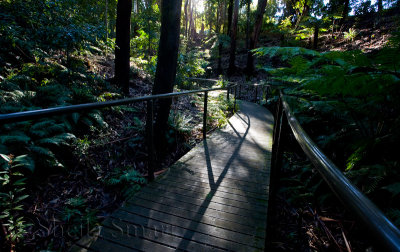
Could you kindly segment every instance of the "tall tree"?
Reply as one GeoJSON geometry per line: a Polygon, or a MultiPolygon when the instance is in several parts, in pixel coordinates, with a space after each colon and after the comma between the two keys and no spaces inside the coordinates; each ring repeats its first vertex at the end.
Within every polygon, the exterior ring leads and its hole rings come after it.
{"type": "Polygon", "coordinates": [[[185,0],[184,9],[184,25],[185,25],[184,27],[185,31],[184,29],[184,34],[185,38],[187,38],[188,30],[187,32],[188,28],[188,6],[189,0],[185,0]]]}
{"type": "MultiPolygon", "coordinates": [[[[157,94],[168,93],[172,92],[176,77],[177,62],[179,45],[180,24],[182,0],[163,0],[161,4],[161,31],[158,52],[158,59],[153,89],[152,93],[157,94]]],[[[160,99],[156,107],[155,116],[156,121],[155,124],[155,139],[157,140],[156,147],[161,154],[165,149],[167,124],[171,106],[171,99],[160,99]]]]}
{"type": "Polygon", "coordinates": [[[228,35],[230,35],[232,22],[233,10],[233,4],[234,4],[233,0],[229,0],[228,13],[228,22],[227,29],[228,27],[227,34],[228,35]]]}
{"type": "Polygon", "coordinates": [[[256,17],[253,31],[251,36],[250,41],[249,49],[247,57],[247,64],[246,69],[248,74],[252,74],[254,71],[254,57],[251,51],[251,50],[256,48],[257,43],[259,35],[261,30],[262,22],[265,10],[267,4],[267,0],[260,0],[258,1],[256,17]]]}
{"type": "Polygon", "coordinates": [[[124,93],[127,95],[129,94],[129,81],[130,59],[130,33],[132,2],[132,0],[118,0],[117,8],[116,31],[116,36],[115,59],[115,79],[122,88],[124,93]]]}
{"type": "Polygon", "coordinates": [[[249,49],[249,45],[250,29],[250,8],[251,0],[246,0],[246,7],[247,5],[246,12],[246,17],[247,15],[246,20],[246,49],[249,49]]]}
{"type": "Polygon", "coordinates": [[[236,48],[237,27],[238,22],[239,4],[239,0],[235,0],[234,11],[233,17],[231,30],[230,35],[231,42],[230,49],[230,54],[228,71],[228,75],[232,75],[235,72],[236,68],[235,64],[236,48]]]}

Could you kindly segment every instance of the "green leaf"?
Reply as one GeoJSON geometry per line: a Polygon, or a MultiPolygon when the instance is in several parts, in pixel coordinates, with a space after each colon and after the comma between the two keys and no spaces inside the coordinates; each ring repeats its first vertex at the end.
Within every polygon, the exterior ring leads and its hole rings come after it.
{"type": "Polygon", "coordinates": [[[8,164],[10,162],[11,160],[7,155],[1,154],[0,155],[8,164]]]}
{"type": "Polygon", "coordinates": [[[16,157],[13,162],[13,166],[11,167],[15,168],[18,167],[22,167],[27,169],[32,172],[35,170],[35,163],[33,159],[27,155],[23,155],[16,157]]]}

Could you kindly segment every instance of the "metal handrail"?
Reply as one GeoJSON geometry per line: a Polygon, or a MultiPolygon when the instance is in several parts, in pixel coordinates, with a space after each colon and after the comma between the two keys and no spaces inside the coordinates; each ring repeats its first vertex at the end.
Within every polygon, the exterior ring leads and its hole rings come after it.
{"type": "MultiPolygon", "coordinates": [[[[230,82],[227,87],[212,88],[179,92],[153,95],[131,98],[121,99],[104,102],[89,103],[83,104],[65,106],[43,109],[4,114],[0,114],[0,123],[3,124],[12,123],[46,117],[66,114],[104,108],[129,104],[137,102],[147,102],[147,120],[146,125],[148,133],[148,151],[149,163],[148,168],[149,180],[154,180],[154,134],[153,130],[154,112],[154,100],[172,98],[191,94],[204,93],[203,129],[203,138],[206,138],[207,131],[206,130],[207,109],[208,97],[208,92],[222,90],[227,90],[227,98],[229,101],[229,89],[236,87],[237,84],[230,82]]],[[[211,81],[215,82],[218,80],[205,79],[205,81],[211,81]]],[[[236,106],[236,95],[235,97],[235,108],[236,106]]]]}
{"type": "MultiPolygon", "coordinates": [[[[311,139],[303,129],[293,113],[283,94],[281,91],[280,96],[281,102],[286,115],[287,121],[297,141],[305,153],[334,193],[357,215],[378,239],[376,239],[391,251],[400,251],[400,230],[375,206],[373,202],[366,197],[363,193],[350,182],[336,166],[319,148],[311,139]]],[[[282,115],[276,119],[279,120],[282,116],[282,121],[278,127],[283,127],[283,117],[282,115]]],[[[281,108],[281,113],[283,113],[281,108]]]]}
{"type": "Polygon", "coordinates": [[[80,112],[84,110],[91,110],[123,105],[130,104],[137,102],[142,102],[151,100],[171,98],[191,94],[208,92],[210,91],[225,90],[230,87],[213,88],[170,93],[138,97],[122,99],[115,100],[104,102],[89,103],[83,104],[73,105],[58,107],[43,109],[26,111],[6,114],[0,114],[0,123],[10,123],[28,120],[44,117],[77,112],[80,112]]]}

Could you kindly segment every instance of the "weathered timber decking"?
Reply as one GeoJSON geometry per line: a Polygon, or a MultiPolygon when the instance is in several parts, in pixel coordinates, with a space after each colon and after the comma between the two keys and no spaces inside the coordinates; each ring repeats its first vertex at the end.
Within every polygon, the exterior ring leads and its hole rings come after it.
{"type": "Polygon", "coordinates": [[[79,242],[70,250],[119,251],[172,251],[176,250],[197,251],[259,251],[264,249],[268,200],[270,155],[272,146],[273,117],[269,111],[259,105],[242,101],[240,105],[240,111],[233,116],[225,128],[214,133],[184,156],[171,167],[166,175],[145,187],[110,216],[101,226],[79,242]]]}

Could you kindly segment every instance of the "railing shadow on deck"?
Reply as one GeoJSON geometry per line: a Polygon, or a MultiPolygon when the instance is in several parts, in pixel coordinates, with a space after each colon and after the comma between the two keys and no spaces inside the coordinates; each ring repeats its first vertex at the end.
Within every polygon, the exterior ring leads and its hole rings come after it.
{"type": "MultiPolygon", "coordinates": [[[[217,181],[215,181],[215,176],[213,170],[207,139],[203,139],[204,157],[206,162],[208,177],[210,188],[209,192],[206,198],[201,205],[197,214],[204,215],[207,210],[209,205],[218,189],[221,183],[224,179],[226,174],[230,168],[233,162],[237,156],[243,143],[246,139],[251,125],[250,119],[247,115],[247,121],[242,119],[246,123],[247,127],[243,135],[240,135],[233,125],[229,123],[230,127],[236,135],[235,138],[240,139],[234,150],[232,154],[229,158],[221,173],[219,173],[217,181]]],[[[189,230],[196,230],[200,223],[196,221],[191,221],[190,225],[186,228],[189,230]]],[[[186,250],[188,243],[184,239],[178,247],[178,248],[186,250]]],[[[191,240],[194,233],[189,231],[188,233],[184,235],[185,239],[191,240]]]]}

